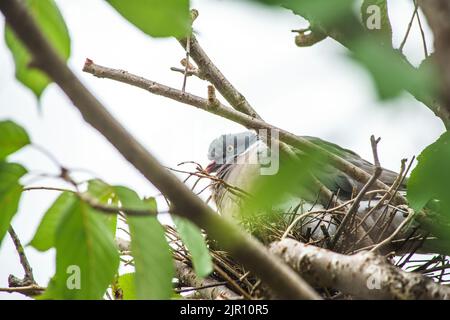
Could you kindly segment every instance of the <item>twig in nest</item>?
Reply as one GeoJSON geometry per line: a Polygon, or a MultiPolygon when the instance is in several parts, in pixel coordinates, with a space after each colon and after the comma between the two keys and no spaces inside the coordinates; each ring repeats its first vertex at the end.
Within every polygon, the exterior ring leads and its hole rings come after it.
{"type": "Polygon", "coordinates": [[[380,165],[377,149],[377,145],[381,139],[376,139],[372,134],[371,138],[371,142],[374,160],[375,166],[374,172],[372,176],[369,180],[364,186],[359,193],[338,228],[335,235],[332,240],[331,245],[331,249],[335,247],[340,237],[351,220],[352,220],[353,216],[357,211],[359,207],[360,203],[366,194],[379,178],[382,172],[382,169],[380,165]]]}

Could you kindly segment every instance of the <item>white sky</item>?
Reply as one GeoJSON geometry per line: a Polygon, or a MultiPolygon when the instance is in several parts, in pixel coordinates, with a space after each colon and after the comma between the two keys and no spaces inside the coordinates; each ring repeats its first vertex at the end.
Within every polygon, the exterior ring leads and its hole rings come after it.
{"type": "MultiPolygon", "coordinates": [[[[417,155],[423,148],[437,139],[444,129],[439,120],[426,108],[405,93],[401,98],[385,103],[379,103],[369,75],[345,56],[346,50],[331,40],[326,40],[310,48],[299,48],[294,45],[291,30],[306,26],[305,21],[283,9],[274,10],[252,5],[244,5],[237,1],[195,0],[192,5],[201,12],[194,26],[202,46],[223,72],[267,121],[297,134],[317,136],[353,150],[371,161],[371,152],[369,138],[371,134],[383,137],[379,149],[382,165],[397,171],[401,159],[417,155]]],[[[166,165],[174,166],[183,161],[194,160],[207,165],[206,153],[210,141],[220,134],[241,131],[241,127],[226,120],[126,85],[93,77],[80,71],[87,56],[102,65],[123,69],[180,89],[183,76],[168,69],[172,66],[178,66],[185,53],[174,39],[153,39],[141,33],[112,10],[103,0],[56,0],[68,24],[72,41],[72,55],[69,63],[83,81],[127,128],[166,165]]],[[[33,95],[14,79],[14,68],[12,58],[4,43],[0,40],[0,119],[11,118],[27,129],[33,141],[51,151],[66,167],[87,169],[111,183],[130,186],[143,195],[153,195],[158,192],[117,153],[112,146],[86,124],[58,87],[51,85],[45,92],[42,99],[42,114],[38,113],[33,95]]],[[[58,194],[38,191],[23,195],[20,210],[12,222],[23,243],[30,241],[42,215],[58,194]]],[[[0,287],[6,287],[9,273],[21,277],[23,273],[11,241],[6,236],[0,249],[0,287]]],[[[26,249],[38,283],[45,286],[54,271],[54,252],[40,253],[31,248],[26,249]]],[[[412,12],[411,0],[390,1],[395,42],[398,47],[412,12]]],[[[27,148],[12,158],[22,163],[31,171],[56,173],[54,165],[35,149],[27,148]]],[[[415,23],[405,50],[411,61],[416,64],[424,57],[419,32],[415,23]]],[[[206,82],[189,78],[187,90],[198,95],[206,96],[206,82]]],[[[20,295],[0,294],[0,299],[24,298],[20,295]]],[[[53,180],[41,180],[34,185],[57,185],[53,180]]],[[[432,40],[427,29],[428,45],[432,47],[432,40]]],[[[0,33],[3,34],[3,20],[0,16],[0,33]]],[[[76,176],[80,179],[90,176],[83,174],[76,176]]]]}

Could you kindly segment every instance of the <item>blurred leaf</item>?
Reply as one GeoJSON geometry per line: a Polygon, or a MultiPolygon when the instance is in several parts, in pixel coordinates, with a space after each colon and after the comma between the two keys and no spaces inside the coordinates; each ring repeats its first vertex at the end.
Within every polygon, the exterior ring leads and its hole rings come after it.
{"type": "Polygon", "coordinates": [[[18,164],[3,162],[0,161],[0,245],[10,225],[10,223],[14,215],[17,211],[22,191],[22,187],[19,183],[19,179],[27,172],[25,168],[18,164]]]}
{"type": "Polygon", "coordinates": [[[385,99],[393,98],[399,95],[405,88],[420,95],[427,96],[435,92],[437,86],[435,78],[437,79],[433,71],[428,68],[414,69],[405,61],[401,57],[397,52],[389,48],[379,45],[379,42],[370,37],[368,38],[361,38],[354,41],[353,50],[351,57],[357,61],[371,73],[380,98],[385,99]]]}
{"type": "Polygon", "coordinates": [[[281,204],[284,208],[283,201],[289,199],[293,196],[314,201],[317,196],[318,189],[314,188],[315,185],[312,179],[313,174],[319,177],[321,169],[325,164],[325,160],[321,154],[317,153],[312,153],[308,155],[299,154],[298,159],[294,160],[285,154],[280,154],[279,169],[275,175],[260,175],[252,186],[254,186],[250,192],[253,196],[246,201],[245,208],[241,211],[246,214],[260,211],[269,212],[281,204]]]}
{"type": "Polygon", "coordinates": [[[127,273],[120,276],[118,280],[119,287],[122,291],[123,296],[123,300],[137,300],[135,281],[135,273],[127,273]]]}
{"type": "Polygon", "coordinates": [[[407,196],[410,205],[414,210],[418,211],[425,207],[433,199],[433,207],[439,207],[441,212],[445,214],[447,218],[450,218],[450,172],[449,168],[450,160],[450,132],[446,132],[434,143],[429,146],[422,152],[418,158],[418,164],[412,172],[408,181],[407,196]]]}
{"type": "Polygon", "coordinates": [[[270,5],[278,5],[293,11],[296,14],[301,16],[309,21],[311,25],[315,25],[316,23],[329,25],[339,21],[352,12],[352,7],[354,3],[354,0],[333,0],[332,5],[329,0],[252,0],[252,1],[270,5]]]}
{"type": "MultiPolygon", "coordinates": [[[[53,47],[65,61],[70,57],[70,39],[66,25],[62,16],[57,6],[53,0],[26,0],[24,2],[27,6],[31,14],[35,19],[45,37],[53,46],[53,47]]],[[[30,67],[31,57],[28,51],[16,37],[13,31],[7,25],[5,28],[5,37],[6,43],[13,55],[16,67],[16,78],[22,83],[33,91],[38,99],[42,93],[51,81],[45,74],[38,70],[30,67]]]]}
{"type": "Polygon", "coordinates": [[[173,216],[174,221],[179,235],[182,241],[185,245],[191,254],[194,268],[196,272],[197,276],[203,278],[209,275],[213,270],[212,260],[207,246],[204,238],[199,228],[188,220],[177,216],[173,216]]]}
{"type": "Polygon", "coordinates": [[[113,280],[119,266],[119,254],[108,226],[101,217],[102,213],[97,212],[79,199],[63,216],[58,226],[55,239],[56,255],[56,272],[47,289],[41,298],[46,299],[101,299],[109,285],[113,280]]]}
{"type": "Polygon", "coordinates": [[[125,1],[121,0],[107,0],[107,2],[119,12],[122,16],[148,35],[155,37],[174,37],[181,38],[186,36],[190,33],[191,29],[190,25],[191,21],[189,9],[189,0],[129,0],[125,1]]]}
{"type": "Polygon", "coordinates": [[[29,244],[39,251],[46,251],[55,246],[55,236],[57,228],[62,218],[69,212],[74,210],[77,205],[77,196],[70,192],[63,192],[56,200],[47,211],[42,219],[38,228],[33,238],[29,244]]]}
{"type": "Polygon", "coordinates": [[[0,161],[4,159],[9,155],[17,151],[30,143],[30,139],[27,133],[23,128],[12,121],[7,120],[5,121],[0,121],[0,161]]]}
{"type": "Polygon", "coordinates": [[[385,40],[382,42],[390,46],[392,45],[392,29],[389,17],[387,0],[364,0],[361,9],[361,14],[363,23],[368,31],[380,37],[379,38],[385,40]]]}
{"type": "MultiPolygon", "coordinates": [[[[135,275],[136,295],[138,299],[169,299],[172,294],[172,279],[175,274],[171,251],[165,237],[165,231],[155,216],[133,216],[127,215],[127,221],[131,237],[131,249],[134,260],[135,270],[135,275]]],[[[157,202],[153,199],[141,200],[138,195],[134,191],[124,187],[115,187],[116,194],[124,207],[133,209],[155,211],[157,202]]]]}

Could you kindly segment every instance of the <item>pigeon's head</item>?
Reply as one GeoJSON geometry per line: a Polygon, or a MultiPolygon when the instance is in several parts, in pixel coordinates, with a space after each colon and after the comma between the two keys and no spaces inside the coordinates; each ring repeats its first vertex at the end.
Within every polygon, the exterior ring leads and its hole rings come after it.
{"type": "Polygon", "coordinates": [[[207,166],[206,171],[210,173],[216,172],[220,167],[226,164],[234,163],[236,157],[248,150],[251,145],[258,141],[258,136],[254,133],[249,131],[239,133],[231,134],[226,134],[221,136],[217,138],[212,141],[209,147],[208,154],[208,158],[212,162],[207,166]]]}

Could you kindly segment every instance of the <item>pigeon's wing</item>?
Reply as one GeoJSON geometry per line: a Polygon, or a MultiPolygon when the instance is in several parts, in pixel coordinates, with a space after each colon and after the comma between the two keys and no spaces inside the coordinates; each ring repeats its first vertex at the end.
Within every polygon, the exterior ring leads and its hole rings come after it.
{"type": "MultiPolygon", "coordinates": [[[[361,190],[364,185],[345,174],[337,170],[331,166],[325,166],[322,171],[324,171],[318,176],[319,180],[333,192],[337,192],[338,188],[343,193],[342,195],[346,197],[351,196],[353,191],[357,192],[361,190]]],[[[315,137],[303,136],[303,138],[325,149],[330,152],[339,156],[345,159],[354,165],[368,173],[373,174],[375,170],[375,166],[368,161],[363,159],[356,153],[350,150],[341,147],[337,145],[315,137]]],[[[395,182],[398,177],[397,173],[388,169],[383,168],[382,172],[379,179],[381,181],[390,187],[395,182]]],[[[406,177],[400,186],[400,190],[406,190],[406,177]]]]}

